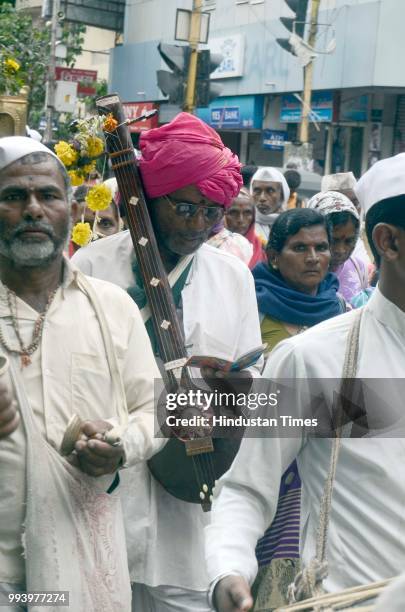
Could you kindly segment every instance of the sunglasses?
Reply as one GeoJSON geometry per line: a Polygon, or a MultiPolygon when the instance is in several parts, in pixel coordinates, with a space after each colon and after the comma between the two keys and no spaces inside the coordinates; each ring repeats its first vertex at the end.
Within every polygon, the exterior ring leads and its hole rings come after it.
{"type": "Polygon", "coordinates": [[[224,214],[224,209],[220,206],[208,206],[186,202],[178,202],[171,200],[166,194],[164,197],[171,205],[175,210],[176,215],[185,219],[190,219],[196,216],[198,212],[203,211],[204,221],[211,223],[215,223],[221,220],[224,214]]]}

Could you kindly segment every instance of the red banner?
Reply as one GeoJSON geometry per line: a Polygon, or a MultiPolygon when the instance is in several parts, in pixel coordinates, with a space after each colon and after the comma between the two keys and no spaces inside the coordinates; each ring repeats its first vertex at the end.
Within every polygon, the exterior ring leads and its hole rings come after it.
{"type": "MultiPolygon", "coordinates": [[[[124,102],[123,105],[124,111],[127,119],[135,119],[145,113],[149,111],[153,110],[157,108],[156,104],[152,102],[124,102]]],[[[145,131],[153,128],[158,127],[158,115],[156,114],[148,120],[140,121],[129,125],[129,130],[132,132],[137,133],[145,131]]]]}
{"type": "Polygon", "coordinates": [[[94,85],[97,80],[97,71],[91,70],[86,70],[57,66],[55,69],[56,80],[76,82],[78,83],[78,95],[93,95],[97,92],[94,85]]]}

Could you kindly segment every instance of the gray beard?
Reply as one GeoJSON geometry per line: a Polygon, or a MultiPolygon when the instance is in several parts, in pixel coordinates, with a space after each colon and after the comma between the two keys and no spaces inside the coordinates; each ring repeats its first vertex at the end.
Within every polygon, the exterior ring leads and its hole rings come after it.
{"type": "Polygon", "coordinates": [[[66,234],[58,240],[53,239],[49,236],[46,240],[38,241],[21,240],[17,235],[9,240],[5,240],[0,237],[0,254],[13,262],[13,264],[19,267],[46,267],[62,253],[69,240],[71,224],[70,222],[66,229],[66,234]]]}
{"type": "Polygon", "coordinates": [[[3,240],[0,239],[0,254],[11,260],[16,266],[29,267],[39,267],[46,266],[50,261],[54,260],[59,253],[63,250],[63,247],[58,249],[50,238],[44,241],[38,242],[29,242],[15,238],[10,244],[6,244],[3,240]]]}

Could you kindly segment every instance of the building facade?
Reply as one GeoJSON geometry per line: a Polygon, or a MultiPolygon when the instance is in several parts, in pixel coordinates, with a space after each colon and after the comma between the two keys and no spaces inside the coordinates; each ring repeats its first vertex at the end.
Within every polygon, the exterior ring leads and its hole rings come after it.
{"type": "MultiPolygon", "coordinates": [[[[401,60],[405,47],[401,29],[405,19],[405,2],[401,0],[321,0],[314,75],[313,86],[313,120],[310,132],[315,170],[322,172],[352,170],[358,177],[373,161],[405,149],[405,72],[401,68],[401,60]]],[[[276,41],[276,37],[289,37],[279,18],[292,15],[284,0],[205,0],[203,9],[211,14],[208,47],[214,52],[220,51],[225,58],[216,77],[222,88],[221,96],[212,102],[208,109],[197,109],[196,113],[220,132],[226,143],[241,156],[242,161],[265,165],[282,166],[284,143],[297,140],[301,104],[294,94],[301,93],[303,86],[303,70],[298,59],[281,48],[276,41]]],[[[165,66],[156,48],[159,42],[174,43],[176,8],[191,9],[192,0],[129,0],[126,7],[124,44],[111,51],[110,89],[119,93],[124,100],[134,103],[157,103],[160,107],[160,121],[170,119],[170,110],[156,84],[156,71],[165,66]]]]}
{"type": "MultiPolygon", "coordinates": [[[[103,29],[97,27],[87,26],[84,36],[84,40],[82,53],[76,58],[75,69],[97,71],[97,80],[107,80],[109,75],[110,50],[114,47],[116,35],[115,32],[103,29]]],[[[44,25],[40,18],[42,7],[44,0],[16,0],[16,9],[19,10],[29,11],[34,17],[38,18],[38,27],[50,27],[44,25]]]]}

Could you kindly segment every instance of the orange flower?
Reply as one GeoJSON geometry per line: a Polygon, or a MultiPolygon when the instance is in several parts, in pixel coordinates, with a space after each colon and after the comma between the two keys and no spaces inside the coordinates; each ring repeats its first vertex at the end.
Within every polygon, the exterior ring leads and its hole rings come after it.
{"type": "Polygon", "coordinates": [[[109,113],[106,117],[103,124],[103,130],[107,132],[113,132],[118,126],[118,121],[113,117],[112,113],[109,113]]]}

